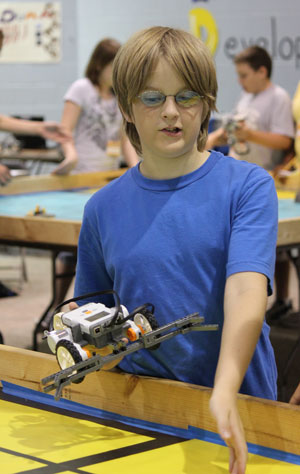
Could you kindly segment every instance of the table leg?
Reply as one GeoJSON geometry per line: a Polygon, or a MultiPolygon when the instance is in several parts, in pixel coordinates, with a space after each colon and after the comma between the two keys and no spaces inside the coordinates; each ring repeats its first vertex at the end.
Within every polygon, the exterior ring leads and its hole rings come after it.
{"type": "Polygon", "coordinates": [[[43,322],[48,313],[53,306],[55,300],[56,294],[56,277],[57,279],[55,264],[56,258],[59,252],[57,251],[51,251],[51,273],[52,277],[51,280],[51,284],[52,294],[51,299],[46,309],[45,309],[36,325],[33,334],[33,350],[37,351],[37,336],[40,331],[42,322],[43,322]]]}

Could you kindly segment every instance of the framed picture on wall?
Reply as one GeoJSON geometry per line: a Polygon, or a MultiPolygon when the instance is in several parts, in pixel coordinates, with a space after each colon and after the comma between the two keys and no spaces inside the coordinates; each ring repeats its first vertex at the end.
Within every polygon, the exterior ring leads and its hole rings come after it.
{"type": "Polygon", "coordinates": [[[2,48],[0,52],[0,63],[50,63],[61,61],[61,4],[58,2],[11,2],[0,2],[0,28],[2,40],[2,48]]]}

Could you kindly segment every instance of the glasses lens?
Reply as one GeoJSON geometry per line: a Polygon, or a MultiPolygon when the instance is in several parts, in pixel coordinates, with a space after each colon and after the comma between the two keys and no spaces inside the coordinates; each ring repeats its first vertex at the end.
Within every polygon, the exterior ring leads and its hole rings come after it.
{"type": "Polygon", "coordinates": [[[184,107],[190,107],[195,105],[199,103],[201,99],[201,96],[197,93],[193,91],[182,91],[176,95],[176,102],[180,105],[184,107]]]}
{"type": "Polygon", "coordinates": [[[143,103],[147,106],[151,107],[159,105],[163,103],[165,99],[165,96],[161,93],[158,91],[144,91],[139,97],[143,103]]]}

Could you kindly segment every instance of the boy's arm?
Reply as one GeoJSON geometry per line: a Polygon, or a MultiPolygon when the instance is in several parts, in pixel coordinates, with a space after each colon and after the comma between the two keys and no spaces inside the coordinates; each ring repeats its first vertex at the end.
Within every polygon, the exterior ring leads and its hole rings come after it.
{"type": "Polygon", "coordinates": [[[290,401],[291,404],[300,405],[300,382],[296,389],[291,398],[290,401]]]}
{"type": "Polygon", "coordinates": [[[217,146],[223,146],[227,145],[228,141],[228,136],[226,132],[223,127],[221,127],[213,131],[208,134],[207,141],[205,147],[206,151],[213,148],[217,146]]]}
{"type": "Polygon", "coordinates": [[[237,140],[242,142],[247,141],[273,149],[282,150],[287,150],[291,147],[292,143],[292,138],[288,136],[282,134],[264,131],[253,129],[247,126],[245,122],[240,122],[238,129],[234,132],[237,140]]]}
{"type": "Polygon", "coordinates": [[[224,323],[221,346],[214,387],[210,403],[211,412],[215,417],[220,435],[230,448],[230,472],[234,474],[245,474],[247,458],[247,449],[242,426],[237,407],[237,395],[255,349],[261,330],[267,305],[267,279],[263,274],[252,272],[244,272],[231,275],[226,281],[224,304],[224,323]]]}

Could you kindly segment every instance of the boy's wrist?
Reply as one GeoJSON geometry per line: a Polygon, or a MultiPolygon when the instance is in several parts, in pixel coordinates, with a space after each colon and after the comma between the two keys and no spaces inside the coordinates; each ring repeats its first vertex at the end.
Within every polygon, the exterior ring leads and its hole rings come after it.
{"type": "Polygon", "coordinates": [[[255,136],[253,135],[255,135],[255,131],[252,129],[251,128],[247,128],[247,141],[254,141],[255,136]]]}
{"type": "Polygon", "coordinates": [[[228,375],[223,377],[216,377],[213,389],[213,395],[225,397],[231,397],[236,396],[238,392],[240,387],[238,383],[236,381],[229,379],[228,375]]]}

